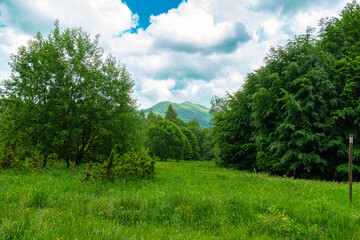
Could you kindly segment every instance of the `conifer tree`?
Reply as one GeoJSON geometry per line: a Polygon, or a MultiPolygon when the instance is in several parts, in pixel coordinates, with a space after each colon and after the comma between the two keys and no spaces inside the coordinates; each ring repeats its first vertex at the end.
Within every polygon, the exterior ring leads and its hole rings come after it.
{"type": "Polygon", "coordinates": [[[167,110],[165,113],[165,119],[166,119],[172,122],[177,124],[179,119],[178,116],[177,112],[174,109],[170,103],[167,110]]]}

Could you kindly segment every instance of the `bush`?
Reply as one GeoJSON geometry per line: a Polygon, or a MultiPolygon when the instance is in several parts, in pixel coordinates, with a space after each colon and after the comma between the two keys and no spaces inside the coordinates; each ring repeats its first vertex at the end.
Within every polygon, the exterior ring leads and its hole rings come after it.
{"type": "Polygon", "coordinates": [[[142,149],[138,151],[136,151],[133,149],[123,155],[119,155],[116,151],[116,145],[112,150],[108,159],[103,163],[89,163],[85,165],[84,176],[84,180],[107,179],[111,181],[124,177],[135,177],[139,178],[152,177],[155,175],[155,162],[158,160],[157,157],[151,157],[146,149],[142,149]]]}
{"type": "Polygon", "coordinates": [[[59,159],[57,154],[53,153],[48,156],[47,159],[45,167],[48,169],[66,169],[67,167],[66,161],[62,159],[59,159]]]}
{"type": "Polygon", "coordinates": [[[32,150],[20,148],[16,142],[11,143],[7,142],[8,143],[3,143],[0,147],[0,171],[6,169],[11,169],[15,171],[30,172],[38,172],[44,168],[49,169],[63,169],[67,168],[65,160],[59,159],[57,154],[53,153],[47,157],[41,152],[36,148],[32,150]]]}
{"type": "Polygon", "coordinates": [[[44,156],[36,149],[31,151],[27,151],[18,147],[16,143],[5,146],[1,146],[0,155],[0,170],[5,169],[11,169],[15,171],[36,172],[40,171],[44,166],[44,156]]]}

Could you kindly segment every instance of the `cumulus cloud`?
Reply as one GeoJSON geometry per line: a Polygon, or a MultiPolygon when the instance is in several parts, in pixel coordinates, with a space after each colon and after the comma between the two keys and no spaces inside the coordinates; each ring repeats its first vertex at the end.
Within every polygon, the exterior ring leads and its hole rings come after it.
{"type": "MultiPolygon", "coordinates": [[[[226,0],[210,0],[206,1],[198,0],[183,2],[179,7],[161,15],[153,17],[151,25],[145,32],[150,35],[147,55],[135,57],[131,55],[130,62],[135,63],[144,71],[138,69],[133,72],[140,72],[160,82],[169,79],[177,80],[175,85],[168,88],[172,95],[168,95],[168,100],[176,99],[180,102],[187,100],[194,101],[208,106],[212,95],[224,96],[226,91],[233,92],[239,89],[244,82],[247,74],[263,65],[263,59],[270,47],[284,44],[295,35],[305,33],[307,26],[316,26],[321,17],[336,16],[345,5],[345,1],[335,3],[329,0],[326,4],[318,4],[314,1],[279,1],[271,0],[271,4],[261,0],[242,0],[238,1],[226,0]],[[219,50],[223,43],[232,42],[237,42],[227,51],[219,50]]],[[[148,107],[162,99],[149,97],[141,101],[144,107],[148,107]]],[[[147,85],[147,88],[153,88],[156,92],[157,85],[147,85]]],[[[142,84],[140,79],[138,84],[142,84]]]]}
{"type": "Polygon", "coordinates": [[[205,55],[201,53],[191,54],[193,53],[170,51],[162,51],[164,52],[150,54],[142,56],[133,56],[125,58],[125,60],[130,69],[138,73],[140,71],[150,77],[157,79],[166,79],[171,78],[179,80],[188,79],[197,79],[210,80],[215,77],[219,69],[219,62],[222,61],[222,57],[217,58],[211,57],[215,55],[205,55]]]}
{"type": "Polygon", "coordinates": [[[208,4],[205,2],[189,1],[180,5],[178,9],[171,9],[168,13],[151,17],[151,24],[147,30],[157,41],[157,47],[173,49],[178,51],[193,52],[204,51],[209,52],[213,52],[217,51],[222,52],[233,52],[237,47],[238,43],[249,41],[250,37],[246,30],[245,26],[241,23],[229,21],[224,21],[216,23],[213,16],[208,11],[208,4]]]}
{"type": "Polygon", "coordinates": [[[137,15],[132,13],[130,9],[124,3],[119,0],[104,0],[100,1],[94,0],[64,0],[60,1],[50,0],[4,0],[2,12],[8,15],[7,21],[9,26],[20,29],[29,34],[33,35],[38,31],[47,32],[51,29],[55,19],[59,19],[61,25],[69,27],[81,27],[93,34],[100,33],[103,38],[109,38],[131,28],[136,27],[138,19],[137,15]]]}
{"type": "Polygon", "coordinates": [[[168,100],[173,100],[172,98],[172,94],[171,89],[175,86],[176,82],[177,81],[173,79],[161,80],[157,80],[148,78],[144,78],[140,80],[142,84],[141,84],[138,90],[139,97],[141,97],[145,99],[149,98],[157,100],[156,101],[156,102],[168,100]]]}
{"type": "Polygon", "coordinates": [[[293,15],[301,11],[306,11],[310,9],[320,10],[325,9],[334,9],[334,5],[341,3],[342,7],[347,1],[322,0],[260,0],[251,8],[258,11],[263,11],[265,10],[279,13],[283,15],[293,15]]]}
{"type": "Polygon", "coordinates": [[[148,29],[136,28],[140,17],[133,13],[122,0],[65,0],[61,1],[49,0],[3,0],[0,6],[0,26],[0,54],[7,57],[0,57],[0,79],[8,73],[8,55],[27,39],[39,30],[46,36],[55,19],[59,19],[62,27],[81,27],[93,35],[100,33],[101,45],[125,64],[135,81],[135,96],[142,108],[146,108],[160,101],[167,100],[178,102],[189,101],[209,106],[212,95],[224,96],[227,91],[233,92],[239,89],[244,82],[247,74],[260,67],[270,47],[284,44],[296,34],[304,33],[308,26],[316,26],[320,18],[337,15],[349,0],[334,1],[330,0],[198,0],[183,1],[178,7],[156,16],[152,16],[148,29]]]}
{"type": "Polygon", "coordinates": [[[216,52],[221,52],[230,53],[236,50],[239,44],[246,42],[251,38],[245,26],[240,22],[224,20],[216,22],[210,11],[208,2],[203,0],[199,1],[195,0],[181,3],[177,9],[172,9],[168,12],[155,16],[151,16],[151,25],[145,30],[140,29],[134,33],[127,32],[120,35],[121,37],[113,39],[111,46],[120,54],[130,55],[144,53],[151,53],[162,51],[184,52],[193,53],[202,52],[206,54],[210,54],[216,52]]]}
{"type": "Polygon", "coordinates": [[[16,52],[19,46],[20,45],[24,45],[30,38],[31,37],[27,35],[12,28],[4,27],[0,27],[0,77],[0,81],[4,79],[8,79],[10,75],[10,71],[9,68],[8,63],[10,60],[10,55],[16,52]]]}

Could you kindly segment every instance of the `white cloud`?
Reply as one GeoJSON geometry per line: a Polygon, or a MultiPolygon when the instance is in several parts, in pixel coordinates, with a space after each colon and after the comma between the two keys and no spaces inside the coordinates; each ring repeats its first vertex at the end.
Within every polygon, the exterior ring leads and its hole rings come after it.
{"type": "Polygon", "coordinates": [[[30,38],[30,36],[24,34],[14,29],[6,27],[1,27],[0,30],[0,81],[9,78],[10,74],[8,63],[10,60],[10,55],[16,53],[20,43],[21,46],[22,45],[26,44],[26,43],[30,38]]]}
{"type": "Polygon", "coordinates": [[[304,33],[308,26],[317,26],[319,18],[337,15],[349,0],[334,1],[324,0],[326,4],[321,1],[270,0],[263,5],[265,0],[190,0],[182,2],[178,8],[151,18],[151,25],[146,29],[138,29],[135,33],[128,31],[137,25],[138,16],[133,14],[129,8],[120,0],[65,0],[61,1],[51,0],[4,0],[5,3],[0,4],[0,23],[4,22],[8,26],[0,29],[0,78],[10,71],[7,65],[8,55],[28,38],[28,33],[35,36],[36,30],[51,29],[54,20],[59,18],[61,27],[81,27],[92,35],[101,34],[101,46],[124,62],[136,82],[135,95],[144,109],[160,101],[167,100],[179,102],[190,101],[208,106],[212,95],[224,96],[226,91],[233,92],[241,87],[247,74],[263,64],[263,59],[271,46],[281,45],[296,34],[304,33]]]}
{"type": "Polygon", "coordinates": [[[47,35],[47,31],[51,29],[55,19],[59,20],[61,26],[70,27],[81,27],[93,35],[100,33],[103,44],[107,44],[112,37],[118,35],[123,32],[137,26],[138,22],[138,16],[132,13],[128,6],[120,0],[64,0],[60,1],[54,0],[5,0],[3,11],[6,15],[12,15],[7,18],[9,27],[18,28],[33,35],[40,30],[47,35]]]}
{"type": "Polygon", "coordinates": [[[5,25],[5,27],[0,27],[0,64],[1,78],[8,77],[10,70],[7,65],[10,53],[15,53],[17,48],[22,45],[25,45],[28,40],[40,30],[47,29],[45,32],[41,31],[45,37],[53,25],[55,19],[60,19],[60,26],[71,27],[81,27],[93,36],[99,33],[101,34],[101,42],[109,51],[112,37],[137,25],[137,15],[134,15],[126,5],[119,0],[105,0],[101,1],[93,0],[65,0],[61,1],[51,0],[6,0],[0,4],[0,25],[5,25]]]}
{"type": "Polygon", "coordinates": [[[196,45],[196,47],[209,47],[218,44],[235,32],[235,22],[225,21],[218,23],[214,23],[214,19],[212,15],[208,13],[207,8],[208,8],[206,3],[201,1],[202,2],[189,1],[180,5],[178,9],[172,9],[167,14],[163,14],[151,17],[151,24],[148,30],[152,35],[153,37],[165,42],[172,42],[175,44],[182,44],[196,45]]]}
{"type": "Polygon", "coordinates": [[[157,40],[158,47],[162,48],[166,48],[166,47],[180,51],[196,52],[205,50],[210,52],[217,51],[233,51],[239,42],[246,42],[250,38],[245,27],[241,24],[237,22],[225,20],[220,22],[215,22],[213,15],[210,13],[209,8],[210,2],[201,0],[199,1],[193,1],[183,2],[177,9],[173,9],[166,13],[151,17],[151,24],[147,30],[151,36],[157,40]]]}
{"type": "Polygon", "coordinates": [[[302,32],[304,33],[308,27],[310,27],[317,28],[317,24],[314,25],[314,23],[317,23],[321,18],[335,16],[339,14],[338,9],[333,9],[329,10],[327,9],[325,10],[317,11],[311,10],[307,12],[301,12],[297,13],[294,17],[294,22],[290,27],[293,32],[302,32]]]}
{"type": "MultiPolygon", "coordinates": [[[[184,86],[180,88],[169,89],[171,95],[167,99],[176,98],[180,102],[187,100],[194,101],[208,106],[212,95],[224,96],[226,91],[233,92],[239,89],[243,83],[246,75],[263,64],[263,60],[271,46],[282,45],[296,34],[304,33],[308,26],[316,26],[321,17],[335,16],[346,4],[338,4],[332,8],[328,6],[324,9],[294,9],[294,15],[284,15],[279,11],[254,11],[253,7],[257,5],[260,1],[251,1],[209,0],[204,5],[204,1],[191,1],[184,3],[177,9],[153,18],[153,23],[149,28],[152,32],[152,39],[166,45],[170,45],[172,50],[167,52],[165,58],[163,53],[151,53],[151,59],[142,58],[144,62],[153,63],[144,68],[148,73],[152,72],[154,80],[162,72],[173,73],[170,77],[180,77],[175,73],[179,71],[185,72],[190,69],[201,76],[205,73],[209,73],[210,79],[187,78],[181,80],[184,86]],[[228,53],[214,52],[207,52],[183,54],[179,54],[177,47],[182,43],[188,42],[194,45],[200,43],[207,47],[218,41],[216,33],[237,22],[241,22],[254,38],[239,46],[236,51],[228,53]],[[259,29],[263,31],[263,41],[258,41],[260,36],[259,29]],[[149,60],[156,59],[159,57],[158,61],[149,60]],[[201,24],[208,27],[200,27],[201,24]]],[[[156,99],[148,98],[147,104],[153,100],[156,104],[156,99]]]]}
{"type": "Polygon", "coordinates": [[[171,89],[175,86],[176,82],[174,79],[162,80],[157,80],[145,78],[141,80],[141,86],[137,94],[138,94],[139,97],[143,97],[144,101],[140,102],[141,106],[141,108],[148,108],[154,103],[167,100],[173,100],[172,98],[172,94],[171,89]],[[149,99],[153,99],[153,101],[146,101],[149,99]]]}
{"type": "Polygon", "coordinates": [[[142,29],[139,29],[136,35],[129,32],[122,34],[121,37],[113,38],[111,40],[109,45],[112,53],[119,56],[136,56],[143,55],[148,53],[152,50],[154,42],[154,39],[142,29]]]}
{"type": "Polygon", "coordinates": [[[125,4],[118,0],[104,0],[100,1],[96,0],[65,0],[59,1],[37,0],[35,1],[26,1],[27,3],[32,5],[32,9],[36,9],[39,14],[53,21],[55,19],[59,19],[61,23],[67,26],[80,26],[94,33],[101,33],[103,37],[109,37],[120,33],[137,25],[137,17],[132,15],[131,11],[125,4]]]}
{"type": "Polygon", "coordinates": [[[263,23],[263,27],[266,34],[270,37],[275,37],[280,31],[281,33],[281,28],[282,28],[284,24],[278,20],[274,18],[270,18],[263,23]]]}
{"type": "Polygon", "coordinates": [[[19,45],[25,44],[26,42],[30,40],[31,37],[16,30],[11,28],[3,27],[1,28],[0,29],[0,49],[1,53],[7,55],[8,57],[11,53],[15,53],[19,45]]]}

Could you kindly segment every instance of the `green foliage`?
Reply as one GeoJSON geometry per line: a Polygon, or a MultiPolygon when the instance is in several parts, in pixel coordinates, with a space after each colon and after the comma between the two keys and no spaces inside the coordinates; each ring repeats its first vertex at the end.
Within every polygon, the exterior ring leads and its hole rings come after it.
{"type": "Polygon", "coordinates": [[[178,115],[177,113],[173,108],[171,104],[169,104],[167,111],[165,113],[165,119],[175,123],[179,122],[178,121],[178,115]]]}
{"type": "Polygon", "coordinates": [[[171,159],[181,159],[184,152],[185,144],[185,140],[186,138],[178,126],[174,123],[167,120],[162,120],[149,127],[147,134],[147,145],[149,148],[151,154],[155,154],[157,156],[162,160],[171,159]]]}
{"type": "MultiPolygon", "coordinates": [[[[168,107],[165,118],[167,121],[175,124],[177,128],[180,128],[182,137],[184,141],[183,149],[176,154],[171,155],[168,151],[168,143],[172,137],[169,136],[172,134],[178,135],[179,134],[177,130],[168,130],[167,134],[164,127],[159,127],[159,121],[165,120],[159,115],[154,113],[151,108],[146,118],[145,111],[140,111],[139,114],[141,122],[142,135],[146,146],[150,149],[152,153],[160,157],[164,160],[168,158],[195,160],[204,159],[203,142],[207,130],[201,129],[199,121],[195,118],[185,124],[178,116],[171,104],[168,107]],[[157,137],[153,138],[155,134],[157,137]],[[163,130],[159,129],[163,128],[163,130]]],[[[207,148],[206,153],[210,153],[213,151],[207,148]]],[[[208,139],[210,142],[210,135],[208,135],[208,139]]],[[[175,140],[175,144],[178,144],[175,140]]]]}
{"type": "Polygon", "coordinates": [[[188,138],[186,136],[185,138],[185,144],[182,156],[183,161],[184,160],[192,160],[193,154],[193,150],[188,138]]]}
{"type": "Polygon", "coordinates": [[[54,153],[52,154],[50,154],[47,158],[45,167],[48,169],[65,169],[67,167],[65,162],[63,160],[59,159],[57,155],[54,153]]]}
{"type": "Polygon", "coordinates": [[[186,138],[189,143],[189,153],[188,151],[189,157],[187,158],[183,158],[186,160],[198,160],[200,159],[199,150],[199,146],[198,141],[194,133],[189,129],[185,127],[181,127],[180,129],[183,134],[184,134],[186,138]]]}
{"type": "Polygon", "coordinates": [[[44,159],[45,161],[43,154],[42,156],[38,150],[35,150],[32,157],[29,157],[25,158],[25,160],[23,164],[24,167],[30,171],[38,172],[40,170],[44,167],[44,159]]]}
{"type": "Polygon", "coordinates": [[[214,154],[217,159],[219,159],[219,166],[234,167],[240,169],[252,170],[254,168],[255,160],[255,145],[252,138],[251,139],[254,130],[250,125],[250,119],[249,100],[243,92],[239,91],[234,96],[228,95],[227,99],[215,98],[212,101],[211,113],[213,116],[213,121],[214,127],[212,131],[215,144],[214,154]]]}
{"type": "Polygon", "coordinates": [[[213,136],[213,132],[212,128],[204,128],[202,131],[204,136],[202,141],[201,148],[203,154],[202,155],[204,160],[211,160],[215,158],[215,150],[214,152],[215,146],[215,142],[213,136]]]}
{"type": "Polygon", "coordinates": [[[197,118],[193,118],[193,119],[188,122],[187,121],[187,125],[188,127],[197,128],[201,128],[200,124],[197,118]]]}
{"type": "Polygon", "coordinates": [[[106,162],[100,163],[88,163],[85,165],[84,176],[84,180],[106,179],[112,181],[122,178],[127,177],[146,178],[152,178],[155,174],[155,164],[157,160],[156,157],[151,157],[146,149],[142,149],[138,151],[134,151],[133,149],[126,153],[121,155],[115,152],[117,147],[116,145],[112,151],[109,157],[106,162]]]}
{"type": "Polygon", "coordinates": [[[306,33],[288,41],[287,45],[276,48],[272,48],[265,60],[265,66],[248,75],[245,85],[238,92],[223,99],[213,99],[212,110],[216,148],[215,152],[220,165],[250,170],[255,169],[276,174],[307,178],[343,180],[344,168],[347,158],[347,138],[349,133],[353,133],[356,140],[360,135],[360,96],[359,73],[360,57],[360,35],[357,30],[356,26],[360,26],[360,5],[354,1],[346,6],[339,17],[321,21],[322,28],[318,37],[313,29],[308,29],[306,33]]]}
{"type": "Polygon", "coordinates": [[[23,149],[19,149],[19,147],[15,141],[11,143],[7,142],[4,146],[1,147],[0,166],[0,170],[7,169],[12,169],[17,172],[38,172],[45,169],[64,169],[67,167],[65,161],[61,159],[54,153],[46,157],[39,150],[35,149],[29,152],[24,151],[23,149]]]}
{"type": "Polygon", "coordinates": [[[111,152],[111,146],[118,145],[121,152],[125,152],[139,143],[139,120],[135,112],[135,102],[131,97],[134,83],[124,66],[111,56],[104,57],[103,50],[98,44],[99,40],[98,36],[93,39],[87,33],[80,29],[68,29],[61,31],[57,21],[54,28],[48,38],[43,38],[40,33],[25,46],[20,47],[17,54],[11,56],[10,66],[12,70],[11,78],[2,83],[1,118],[1,141],[16,142],[20,155],[24,157],[31,157],[30,153],[38,149],[45,157],[55,152],[59,159],[66,161],[67,165],[71,162],[78,164],[91,160],[103,162],[111,152]]]}

